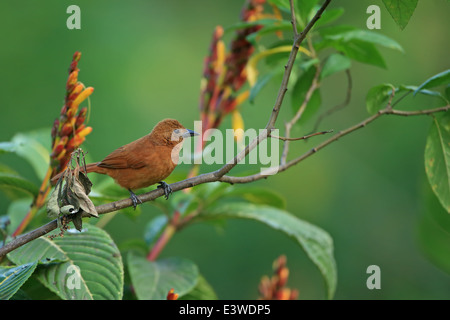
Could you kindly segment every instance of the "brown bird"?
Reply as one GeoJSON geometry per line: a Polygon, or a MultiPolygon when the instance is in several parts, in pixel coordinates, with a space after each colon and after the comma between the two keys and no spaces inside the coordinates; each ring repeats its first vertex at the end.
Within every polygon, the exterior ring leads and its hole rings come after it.
{"type": "MultiPolygon", "coordinates": [[[[86,165],[87,173],[93,172],[107,175],[114,179],[116,183],[130,192],[130,197],[133,202],[134,209],[139,202],[142,203],[132,190],[147,187],[159,182],[158,188],[163,188],[167,200],[172,191],[169,185],[163,181],[166,178],[172,173],[178,162],[179,156],[179,152],[182,146],[183,139],[197,135],[194,131],[184,128],[177,120],[171,119],[166,119],[159,122],[149,134],[124,146],[120,147],[111,153],[99,162],[86,165]]],[[[61,174],[59,174],[52,179],[53,182],[58,180],[61,174]]]]}

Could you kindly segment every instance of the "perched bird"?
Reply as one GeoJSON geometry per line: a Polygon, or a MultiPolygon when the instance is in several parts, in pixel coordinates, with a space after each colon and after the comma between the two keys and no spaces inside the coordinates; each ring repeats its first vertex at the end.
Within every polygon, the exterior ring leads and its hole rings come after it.
{"type": "MultiPolygon", "coordinates": [[[[172,191],[169,185],[163,181],[167,177],[171,174],[178,162],[179,156],[179,151],[181,150],[183,139],[197,135],[194,131],[184,128],[177,120],[171,119],[166,119],[159,122],[149,134],[124,146],[118,148],[107,156],[100,162],[88,164],[86,166],[87,173],[93,172],[107,175],[114,179],[116,183],[130,192],[130,197],[133,202],[134,209],[141,202],[132,190],[147,187],[154,184],[159,183],[158,188],[163,188],[167,200],[172,191]]],[[[54,176],[53,181],[57,180],[61,174],[54,176]]]]}

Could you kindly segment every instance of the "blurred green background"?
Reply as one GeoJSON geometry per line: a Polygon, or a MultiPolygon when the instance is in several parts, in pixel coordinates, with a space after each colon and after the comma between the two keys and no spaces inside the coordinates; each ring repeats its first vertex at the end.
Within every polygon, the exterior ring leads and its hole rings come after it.
{"type": "MultiPolygon", "coordinates": [[[[82,51],[80,81],[95,88],[91,101],[92,107],[89,124],[94,130],[82,147],[89,150],[89,157],[97,161],[116,148],[148,133],[160,119],[174,117],[189,128],[198,117],[199,88],[204,57],[208,52],[212,31],[216,25],[228,26],[238,21],[243,0],[151,1],[53,1],[0,1],[0,141],[8,141],[17,133],[51,126],[63,103],[68,66],[75,51],[82,51]],[[68,30],[66,8],[73,3],[81,7],[81,30],[68,30]]],[[[423,162],[423,154],[430,117],[385,117],[332,145],[288,171],[254,184],[276,190],[284,195],[290,212],[327,230],[334,239],[338,274],[337,299],[450,299],[450,276],[431,264],[422,251],[419,236],[419,226],[425,209],[424,196],[428,189],[423,162]],[[368,290],[366,268],[373,264],[381,267],[381,290],[368,290]]],[[[232,220],[221,230],[206,224],[193,225],[179,232],[163,251],[161,257],[180,256],[194,260],[221,299],[252,299],[258,297],[257,288],[262,275],[271,273],[272,261],[281,254],[287,255],[290,272],[289,286],[300,289],[300,299],[325,299],[325,287],[319,271],[291,239],[256,222],[232,220]]],[[[406,29],[400,32],[380,0],[362,1],[334,0],[330,7],[344,7],[345,13],[338,22],[365,29],[368,5],[376,4],[381,7],[381,32],[403,45],[405,54],[381,48],[388,70],[355,63],[352,68],[354,88],[351,105],[322,123],[321,129],[343,129],[367,117],[365,95],[372,86],[385,82],[418,85],[431,76],[448,68],[450,47],[448,36],[450,25],[448,0],[419,1],[417,9],[406,29]]],[[[158,210],[145,203],[142,214],[135,221],[118,214],[106,227],[118,244],[131,238],[141,238],[146,223],[158,210]]],[[[242,106],[246,128],[262,128],[266,124],[277,93],[278,84],[270,84],[257,98],[255,103],[242,106]]],[[[344,100],[345,94],[345,74],[339,73],[324,82],[321,91],[324,110],[344,100]]],[[[2,155],[1,161],[39,184],[29,165],[16,155],[2,155]]],[[[408,97],[403,105],[411,109],[434,107],[428,99],[408,97]]],[[[292,157],[322,140],[318,138],[306,143],[291,144],[292,157]]],[[[288,98],[280,114],[279,125],[292,114],[288,98]]],[[[6,212],[10,201],[0,193],[0,215],[6,212]]],[[[190,168],[182,164],[175,171],[181,175],[190,168]]],[[[299,130],[292,134],[298,136],[308,132],[299,130]]],[[[226,120],[221,129],[230,125],[226,120]]],[[[204,173],[212,168],[202,167],[204,173]]]]}

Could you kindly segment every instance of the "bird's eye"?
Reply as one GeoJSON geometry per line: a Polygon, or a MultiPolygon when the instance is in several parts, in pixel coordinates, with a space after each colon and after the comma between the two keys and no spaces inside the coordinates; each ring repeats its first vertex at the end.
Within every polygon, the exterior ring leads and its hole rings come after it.
{"type": "Polygon", "coordinates": [[[175,129],[174,132],[175,134],[179,134],[180,132],[180,130],[179,129],[175,129]]]}

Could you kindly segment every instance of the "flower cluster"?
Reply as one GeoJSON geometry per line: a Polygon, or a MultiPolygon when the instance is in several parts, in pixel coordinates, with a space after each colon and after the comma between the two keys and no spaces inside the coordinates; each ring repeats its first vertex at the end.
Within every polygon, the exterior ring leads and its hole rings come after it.
{"type": "Polygon", "coordinates": [[[283,255],[274,261],[273,267],[274,273],[272,277],[263,276],[260,283],[259,287],[260,299],[265,300],[293,300],[297,299],[298,295],[298,291],[294,289],[287,288],[286,285],[288,278],[289,274],[289,270],[286,265],[286,257],[283,255]]]}
{"type": "Polygon", "coordinates": [[[178,298],[178,294],[174,293],[174,289],[172,289],[174,288],[170,289],[167,295],[166,299],[169,300],[177,300],[178,298]]]}
{"type": "Polygon", "coordinates": [[[90,87],[85,88],[83,84],[78,81],[78,72],[79,74],[78,63],[81,56],[81,52],[75,52],[69,70],[69,76],[66,85],[66,92],[65,103],[61,110],[60,117],[54,121],[51,134],[52,140],[51,167],[53,168],[52,177],[65,169],[71,157],[71,153],[83,143],[86,137],[93,129],[85,125],[86,117],[88,109],[85,107],[78,111],[78,107],[85,99],[91,95],[94,89],[90,87]]]}
{"type": "MultiPolygon", "coordinates": [[[[247,40],[247,36],[261,29],[261,25],[250,25],[236,31],[235,37],[231,43],[230,50],[227,54],[223,40],[222,41],[224,31],[221,26],[217,26],[214,32],[210,48],[210,54],[205,59],[203,76],[201,84],[200,108],[203,132],[211,128],[217,128],[227,114],[233,113],[232,121],[234,129],[243,128],[243,120],[237,107],[248,98],[249,94],[248,90],[238,93],[247,80],[246,67],[248,61],[254,50],[253,45],[247,40]]],[[[253,22],[259,20],[263,14],[265,0],[247,0],[241,12],[241,20],[244,22],[253,22]]]]}

